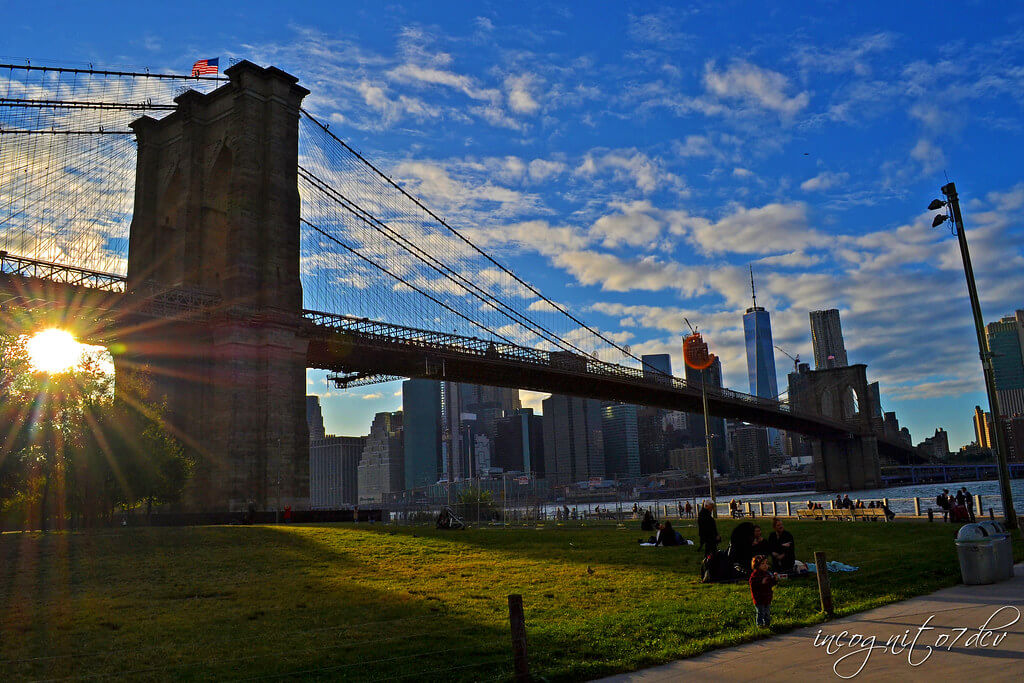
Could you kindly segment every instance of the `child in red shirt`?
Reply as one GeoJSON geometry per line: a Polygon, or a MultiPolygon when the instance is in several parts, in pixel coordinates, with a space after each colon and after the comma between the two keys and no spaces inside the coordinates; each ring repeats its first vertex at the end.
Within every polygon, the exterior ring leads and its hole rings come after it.
{"type": "Polygon", "coordinates": [[[752,572],[749,579],[749,583],[752,597],[756,612],[756,626],[770,627],[770,608],[773,595],[773,587],[778,582],[774,574],[769,571],[769,564],[765,555],[759,555],[752,558],[751,566],[752,572]]]}

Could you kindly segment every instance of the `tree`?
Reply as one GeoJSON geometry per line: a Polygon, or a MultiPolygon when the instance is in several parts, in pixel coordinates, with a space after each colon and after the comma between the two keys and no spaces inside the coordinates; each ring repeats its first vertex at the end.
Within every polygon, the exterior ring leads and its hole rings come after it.
{"type": "Polygon", "coordinates": [[[24,520],[45,530],[51,515],[58,525],[77,519],[88,526],[109,515],[117,504],[133,507],[141,501],[151,504],[178,501],[193,465],[180,444],[167,430],[164,420],[165,407],[147,400],[150,384],[144,372],[125,373],[115,387],[114,377],[99,353],[88,354],[78,366],[64,373],[48,374],[32,371],[26,350],[26,338],[0,334],[0,416],[7,427],[0,442],[0,512],[19,515],[24,520]]]}

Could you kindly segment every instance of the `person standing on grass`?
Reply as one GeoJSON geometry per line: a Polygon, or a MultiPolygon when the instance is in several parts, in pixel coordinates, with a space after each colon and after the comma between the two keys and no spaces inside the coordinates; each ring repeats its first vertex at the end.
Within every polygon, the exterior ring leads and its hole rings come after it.
{"type": "Polygon", "coordinates": [[[943,517],[943,522],[949,521],[950,517],[950,513],[951,503],[948,489],[944,489],[943,492],[938,495],[936,499],[936,503],[942,511],[943,517]]]}
{"type": "Polygon", "coordinates": [[[976,522],[975,509],[974,510],[975,503],[973,495],[967,490],[966,486],[963,486],[961,490],[965,499],[967,509],[969,514],[970,520],[972,523],[976,522]]]}
{"type": "Polygon", "coordinates": [[[749,580],[752,598],[756,613],[756,625],[762,627],[770,627],[771,616],[770,611],[771,602],[773,597],[773,586],[777,584],[777,578],[770,572],[768,559],[761,554],[753,558],[751,562],[752,571],[749,580]]]}
{"type": "Polygon", "coordinates": [[[717,526],[712,512],[714,505],[713,501],[707,500],[698,514],[697,522],[700,544],[697,548],[703,547],[706,555],[711,555],[715,553],[721,538],[717,531],[717,526]]]}

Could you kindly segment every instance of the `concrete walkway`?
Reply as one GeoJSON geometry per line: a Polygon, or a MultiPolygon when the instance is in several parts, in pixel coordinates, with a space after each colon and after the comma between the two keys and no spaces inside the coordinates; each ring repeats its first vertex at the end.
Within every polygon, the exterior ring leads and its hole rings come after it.
{"type": "Polygon", "coordinates": [[[1024,564],[1017,564],[1015,578],[997,584],[978,586],[958,586],[815,626],[645,670],[603,679],[610,682],[725,681],[786,681],[790,683],[850,679],[861,681],[968,681],[976,683],[995,681],[1024,681],[1024,564]],[[874,649],[869,652],[862,640],[875,635],[874,649]],[[989,631],[979,631],[988,620],[989,631]],[[917,643],[912,649],[908,647],[917,635],[917,643]],[[926,623],[932,630],[918,631],[926,623]],[[829,635],[843,637],[825,641],[829,635]]]}

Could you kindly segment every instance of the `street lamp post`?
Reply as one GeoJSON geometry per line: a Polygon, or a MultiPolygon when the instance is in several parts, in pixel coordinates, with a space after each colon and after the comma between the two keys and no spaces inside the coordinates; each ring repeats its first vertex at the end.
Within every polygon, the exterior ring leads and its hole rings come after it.
{"type": "Polygon", "coordinates": [[[713,464],[712,443],[713,436],[710,431],[708,406],[705,375],[706,369],[700,370],[705,433],[707,466],[709,486],[709,496],[712,501],[715,501],[715,488],[714,479],[715,477],[713,464]]]}
{"type": "Polygon", "coordinates": [[[995,429],[995,452],[1001,497],[1007,528],[1017,529],[1017,519],[1013,504],[1009,472],[1006,456],[1007,449],[998,397],[996,392],[992,362],[992,354],[988,345],[967,242],[955,184],[951,182],[941,187],[941,192],[947,197],[946,201],[936,199],[929,205],[929,209],[936,210],[946,206],[950,209],[950,214],[937,215],[933,222],[933,227],[939,226],[951,216],[961,253],[978,342],[987,395],[995,429]]]}
{"type": "Polygon", "coordinates": [[[700,372],[705,432],[707,466],[709,487],[709,498],[715,503],[714,472],[712,450],[712,436],[710,432],[708,403],[706,389],[705,370],[711,367],[715,361],[715,357],[708,352],[708,346],[698,331],[697,331],[684,316],[684,320],[691,330],[691,334],[685,337],[683,343],[683,353],[685,365],[700,372]]]}

